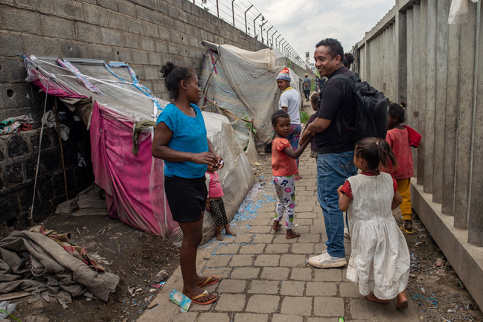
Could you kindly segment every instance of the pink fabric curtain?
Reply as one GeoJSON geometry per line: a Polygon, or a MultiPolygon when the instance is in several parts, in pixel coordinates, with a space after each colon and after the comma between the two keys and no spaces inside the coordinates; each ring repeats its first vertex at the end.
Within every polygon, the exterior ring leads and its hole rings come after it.
{"type": "Polygon", "coordinates": [[[94,106],[91,121],[90,131],[92,159],[95,178],[95,182],[106,191],[106,201],[110,215],[138,229],[166,237],[166,234],[177,228],[177,223],[173,221],[164,195],[163,174],[163,161],[152,158],[151,149],[152,143],[150,134],[141,134],[138,139],[139,151],[137,155],[132,154],[132,129],[135,122],[116,112],[101,106],[96,102],[94,106]]]}

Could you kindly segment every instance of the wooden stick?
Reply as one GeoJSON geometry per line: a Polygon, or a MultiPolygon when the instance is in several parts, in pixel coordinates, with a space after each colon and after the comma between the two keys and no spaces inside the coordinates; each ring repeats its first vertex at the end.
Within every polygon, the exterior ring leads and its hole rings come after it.
{"type": "Polygon", "coordinates": [[[61,153],[61,159],[63,170],[64,180],[64,184],[66,197],[66,201],[69,200],[68,194],[67,183],[67,178],[65,165],[63,149],[62,140],[61,140],[59,123],[58,118],[58,99],[59,98],[55,97],[54,111],[56,123],[56,126],[58,137],[61,153]]]}

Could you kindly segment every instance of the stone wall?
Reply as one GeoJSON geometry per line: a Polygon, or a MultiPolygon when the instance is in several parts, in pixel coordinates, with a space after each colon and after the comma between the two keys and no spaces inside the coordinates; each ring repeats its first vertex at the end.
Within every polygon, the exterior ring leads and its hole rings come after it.
{"type": "MultiPolygon", "coordinates": [[[[200,73],[204,56],[203,40],[217,43],[234,45],[247,50],[258,50],[267,47],[248,35],[186,0],[3,0],[0,4],[0,119],[25,114],[33,117],[35,130],[0,137],[0,221],[4,227],[16,223],[21,227],[25,226],[25,221],[32,199],[40,130],[39,126],[45,97],[38,89],[25,81],[26,74],[21,55],[87,58],[128,62],[137,73],[142,84],[153,90],[155,95],[164,99],[168,98],[159,70],[162,64],[171,61],[178,65],[190,66],[200,73]]],[[[58,202],[65,200],[65,196],[59,146],[56,131],[45,130],[37,188],[37,200],[33,218],[37,221],[53,213],[58,202]]],[[[91,176],[75,174],[86,170],[77,166],[76,146],[67,142],[64,147],[70,195],[72,196],[93,180],[91,176]]],[[[53,100],[48,100],[47,109],[51,109],[53,100]]]]}

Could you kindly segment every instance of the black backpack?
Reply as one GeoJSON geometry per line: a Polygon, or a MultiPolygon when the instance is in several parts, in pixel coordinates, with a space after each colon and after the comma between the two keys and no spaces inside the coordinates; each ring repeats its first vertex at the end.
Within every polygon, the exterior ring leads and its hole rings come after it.
{"type": "Polygon", "coordinates": [[[356,101],[355,122],[355,126],[351,127],[342,119],[338,115],[336,124],[339,135],[342,131],[341,121],[345,128],[350,131],[351,137],[354,143],[366,137],[379,137],[385,140],[388,126],[388,114],[389,100],[380,92],[375,89],[366,82],[362,82],[355,72],[351,76],[343,75],[335,75],[329,80],[337,79],[341,79],[350,85],[353,89],[353,94],[356,101]]]}

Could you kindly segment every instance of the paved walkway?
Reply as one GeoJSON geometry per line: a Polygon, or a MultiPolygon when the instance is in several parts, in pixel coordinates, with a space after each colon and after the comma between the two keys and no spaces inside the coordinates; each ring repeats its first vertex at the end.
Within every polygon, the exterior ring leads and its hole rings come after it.
{"type": "MultiPolygon", "coordinates": [[[[339,317],[344,317],[344,321],[419,321],[414,305],[410,302],[408,310],[400,312],[395,309],[395,300],[385,305],[368,302],[359,294],[357,285],[346,280],[346,269],[316,269],[307,264],[308,257],[320,253],[325,247],[326,236],[322,214],[316,195],[316,170],[315,159],[310,158],[307,149],[300,161],[302,179],[296,183],[296,199],[295,230],[302,234],[298,239],[286,240],[284,228],[275,233],[271,229],[272,219],[275,207],[275,192],[271,180],[271,171],[269,155],[262,157],[262,173],[257,177],[261,183],[252,190],[232,223],[233,229],[238,234],[235,238],[226,236],[223,242],[213,240],[201,248],[198,254],[198,267],[203,275],[217,275],[222,277],[221,283],[207,287],[208,291],[219,293],[219,300],[213,304],[204,306],[192,304],[189,312],[181,313],[178,306],[168,300],[168,294],[174,288],[181,290],[182,286],[180,268],[169,279],[164,289],[159,292],[152,302],[157,306],[145,312],[137,321],[182,321],[291,322],[339,321],[339,317]]],[[[347,258],[350,253],[350,241],[345,239],[347,258]]]]}

